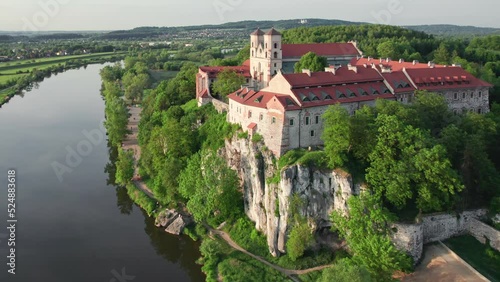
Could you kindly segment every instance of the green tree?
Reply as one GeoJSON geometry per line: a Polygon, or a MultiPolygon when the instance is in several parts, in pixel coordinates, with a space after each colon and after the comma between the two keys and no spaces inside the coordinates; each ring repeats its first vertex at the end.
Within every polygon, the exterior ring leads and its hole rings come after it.
{"type": "Polygon", "coordinates": [[[325,144],[325,151],[329,159],[329,165],[333,167],[341,167],[348,159],[348,153],[351,147],[351,136],[350,117],[347,110],[339,104],[329,107],[323,116],[324,122],[324,129],[322,137],[325,144]]]}
{"type": "Polygon", "coordinates": [[[179,192],[184,198],[188,200],[187,207],[192,214],[196,222],[201,222],[206,221],[213,225],[220,224],[223,220],[234,219],[241,214],[241,194],[239,191],[239,181],[236,172],[228,167],[224,160],[211,151],[206,151],[193,155],[189,160],[186,169],[179,175],[179,192]]]}
{"type": "Polygon", "coordinates": [[[334,231],[338,231],[340,236],[346,239],[348,245],[353,255],[353,261],[366,267],[376,281],[390,281],[393,273],[398,270],[409,270],[412,265],[412,261],[407,255],[400,251],[393,245],[389,236],[391,231],[390,224],[395,218],[387,209],[383,207],[382,202],[377,196],[365,192],[360,195],[351,197],[348,201],[348,213],[345,214],[338,211],[334,211],[331,216],[334,231]]]}
{"type": "Polygon", "coordinates": [[[245,78],[241,75],[230,69],[226,69],[222,71],[217,75],[217,80],[213,84],[213,91],[220,97],[225,98],[229,94],[239,89],[245,82],[245,78]]]}
{"type": "Polygon", "coordinates": [[[423,131],[410,125],[406,125],[395,116],[382,114],[377,117],[376,122],[378,129],[377,143],[373,151],[369,156],[370,166],[367,170],[366,179],[377,194],[399,208],[405,207],[410,199],[416,198],[418,208],[425,211],[438,210],[450,203],[450,196],[462,190],[463,186],[459,181],[457,173],[452,169],[451,164],[447,157],[445,148],[440,145],[432,145],[430,137],[423,131]]]}
{"type": "Polygon", "coordinates": [[[134,175],[134,162],[135,164],[133,153],[132,151],[126,151],[119,147],[118,152],[118,158],[116,163],[116,167],[115,182],[123,186],[130,183],[132,178],[134,175]]]}
{"type": "Polygon", "coordinates": [[[310,246],[314,239],[310,229],[306,222],[302,222],[304,223],[295,224],[290,233],[288,239],[286,243],[286,247],[287,253],[291,260],[295,261],[303,255],[305,250],[310,246]]]}
{"type": "Polygon", "coordinates": [[[295,73],[301,73],[303,69],[307,69],[311,71],[312,72],[317,72],[324,71],[325,67],[329,66],[328,65],[327,58],[325,57],[319,56],[312,52],[309,52],[304,55],[301,58],[295,65],[294,68],[295,73]]]}
{"type": "Polygon", "coordinates": [[[449,64],[451,59],[451,56],[447,46],[444,42],[442,42],[434,53],[434,62],[438,64],[449,64]]]}
{"type": "Polygon", "coordinates": [[[318,282],[372,282],[373,280],[371,277],[370,272],[363,265],[359,265],[355,264],[352,260],[348,259],[342,259],[336,263],[331,267],[327,268],[323,271],[322,275],[318,282]]]}

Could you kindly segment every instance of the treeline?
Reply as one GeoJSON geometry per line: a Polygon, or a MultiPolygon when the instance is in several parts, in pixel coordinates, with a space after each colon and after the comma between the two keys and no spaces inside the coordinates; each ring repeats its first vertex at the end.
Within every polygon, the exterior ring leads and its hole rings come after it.
{"type": "Polygon", "coordinates": [[[500,35],[494,35],[470,39],[454,38],[439,38],[420,32],[394,26],[380,25],[352,25],[350,26],[328,26],[308,28],[304,27],[284,31],[282,40],[286,43],[345,42],[352,40],[357,41],[365,56],[369,56],[377,58],[390,58],[394,60],[404,59],[406,61],[416,60],[422,62],[433,61],[438,64],[459,64],[466,70],[475,76],[495,85],[490,98],[491,102],[500,102],[500,82],[498,78],[500,74],[500,35]]]}
{"type": "Polygon", "coordinates": [[[459,210],[488,206],[493,199],[500,196],[500,152],[496,144],[500,137],[500,107],[495,104],[490,113],[483,115],[470,112],[463,115],[455,115],[448,108],[444,98],[436,94],[419,92],[414,103],[410,105],[404,105],[395,101],[378,100],[375,107],[364,107],[351,116],[340,106],[331,107],[324,116],[325,122],[325,130],[323,136],[325,143],[325,150],[332,166],[346,166],[363,177],[371,191],[381,199],[385,206],[401,215],[412,213],[410,218],[414,218],[417,212],[430,212],[459,210]]]}
{"type": "Polygon", "coordinates": [[[227,123],[223,115],[218,115],[211,105],[199,108],[194,100],[187,104],[192,99],[192,95],[195,91],[195,75],[198,68],[193,64],[186,64],[174,79],[163,82],[146,97],[143,102],[143,110],[139,127],[139,143],[141,147],[140,174],[150,180],[147,182],[158,200],[165,206],[178,207],[179,204],[188,208],[197,222],[207,221],[213,225],[232,218],[242,210],[241,197],[238,190],[236,173],[227,168],[224,161],[216,154],[216,150],[224,144],[224,138],[232,134],[234,128],[227,123]]]}

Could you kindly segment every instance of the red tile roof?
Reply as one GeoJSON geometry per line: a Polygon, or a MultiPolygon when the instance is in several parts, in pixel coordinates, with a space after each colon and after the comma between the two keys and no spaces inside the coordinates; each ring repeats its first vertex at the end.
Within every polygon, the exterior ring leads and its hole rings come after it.
{"type": "Polygon", "coordinates": [[[354,45],[350,43],[317,43],[313,44],[282,44],[282,53],[284,59],[288,58],[299,57],[299,58],[309,52],[314,52],[316,55],[329,57],[330,56],[342,56],[349,55],[353,56],[360,55],[358,51],[354,45]]]}
{"type": "Polygon", "coordinates": [[[386,73],[382,73],[382,75],[389,84],[393,88],[395,93],[397,93],[412,92],[416,90],[413,86],[410,81],[402,71],[397,71],[399,72],[386,73]]]}
{"type": "Polygon", "coordinates": [[[247,128],[252,129],[253,129],[258,125],[255,123],[250,123],[247,127],[247,128]]]}
{"type": "Polygon", "coordinates": [[[228,98],[234,101],[244,105],[266,109],[268,102],[275,98],[280,102],[285,109],[289,110],[301,108],[293,101],[293,99],[287,95],[279,94],[268,92],[263,91],[257,92],[248,88],[244,88],[228,95],[228,98]]]}
{"type": "Polygon", "coordinates": [[[369,101],[380,99],[394,99],[395,97],[385,85],[383,82],[374,82],[370,83],[355,84],[327,87],[303,89],[296,89],[292,90],[293,93],[298,100],[301,101],[303,109],[304,108],[336,104],[339,103],[347,103],[369,101]]]}
{"type": "Polygon", "coordinates": [[[203,72],[207,73],[209,78],[216,78],[219,73],[226,69],[230,69],[247,78],[251,77],[249,64],[245,65],[246,61],[243,66],[218,66],[212,67],[206,66],[198,68],[203,72]]]}
{"type": "Polygon", "coordinates": [[[264,33],[259,27],[258,29],[251,33],[251,35],[257,35],[261,36],[259,35],[264,35],[264,33]]]}
{"type": "MultiPolygon", "coordinates": [[[[350,64],[353,65],[361,66],[365,65],[370,66],[373,64],[377,67],[377,69],[381,70],[381,65],[384,67],[391,68],[392,71],[400,71],[404,68],[409,69],[426,69],[430,68],[428,63],[409,62],[389,60],[385,59],[379,60],[381,59],[368,58],[362,57],[364,58],[355,58],[351,60],[350,64]]],[[[438,68],[445,67],[444,65],[433,64],[433,68],[438,68]]]]}
{"type": "Polygon", "coordinates": [[[494,86],[475,77],[461,68],[462,67],[445,67],[441,68],[413,69],[407,69],[406,71],[410,77],[420,90],[429,90],[431,91],[436,90],[453,89],[487,87],[492,87],[494,86]]]}
{"type": "Polygon", "coordinates": [[[273,28],[272,28],[267,32],[264,34],[268,35],[282,35],[282,34],[273,28]]]}
{"type": "Polygon", "coordinates": [[[336,70],[334,75],[332,72],[315,72],[311,73],[311,76],[305,73],[283,74],[284,78],[289,82],[292,88],[311,87],[335,85],[341,84],[369,82],[378,81],[382,81],[383,79],[377,71],[371,68],[357,67],[357,72],[348,69],[348,67],[341,67],[336,70]]]}

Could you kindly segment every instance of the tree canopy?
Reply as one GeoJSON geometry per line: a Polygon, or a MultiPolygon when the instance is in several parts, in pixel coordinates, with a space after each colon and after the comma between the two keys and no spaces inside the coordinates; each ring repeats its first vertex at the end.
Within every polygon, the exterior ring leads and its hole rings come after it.
{"type": "Polygon", "coordinates": [[[319,56],[312,52],[309,52],[304,55],[301,58],[295,65],[294,68],[295,73],[301,73],[303,69],[307,69],[312,72],[316,72],[323,71],[328,65],[327,58],[325,57],[319,56]]]}

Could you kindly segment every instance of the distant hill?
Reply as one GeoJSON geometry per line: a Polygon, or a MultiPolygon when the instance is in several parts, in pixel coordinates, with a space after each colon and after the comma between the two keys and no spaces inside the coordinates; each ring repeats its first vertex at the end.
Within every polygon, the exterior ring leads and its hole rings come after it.
{"type": "Polygon", "coordinates": [[[431,34],[438,36],[447,36],[470,37],[476,36],[495,35],[500,35],[500,28],[490,28],[470,26],[462,26],[452,25],[440,24],[438,25],[423,25],[407,26],[403,26],[406,28],[431,34]]]}
{"type": "MultiPolygon", "coordinates": [[[[171,39],[184,38],[243,38],[247,37],[249,33],[257,28],[266,29],[273,27],[280,30],[302,27],[328,26],[335,25],[352,25],[369,24],[362,22],[354,22],[339,20],[317,19],[291,19],[273,21],[269,20],[257,21],[250,20],[213,25],[179,26],[177,27],[139,27],[129,30],[121,30],[108,32],[98,31],[75,31],[13,32],[0,31],[0,42],[9,42],[26,39],[26,36],[36,40],[49,39],[78,39],[80,34],[84,37],[96,37],[102,39],[121,40],[131,39],[140,40],[156,38],[167,38],[171,39]]],[[[500,28],[491,28],[440,24],[438,25],[424,25],[402,26],[404,28],[419,31],[438,36],[448,36],[469,37],[491,35],[500,35],[500,28]]]]}

